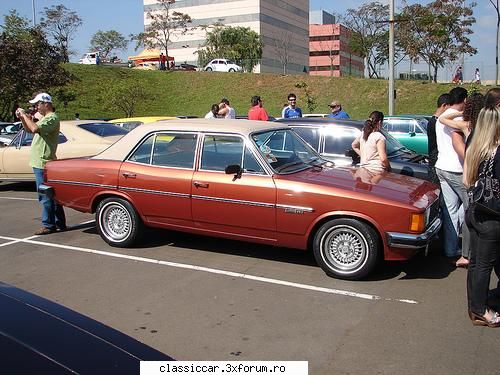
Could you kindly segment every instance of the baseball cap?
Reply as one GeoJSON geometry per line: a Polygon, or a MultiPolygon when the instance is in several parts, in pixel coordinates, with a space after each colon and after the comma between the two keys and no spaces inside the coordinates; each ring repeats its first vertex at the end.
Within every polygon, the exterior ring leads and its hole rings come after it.
{"type": "Polygon", "coordinates": [[[50,95],[46,93],[40,93],[36,95],[34,99],[30,100],[29,103],[34,104],[38,103],[39,102],[43,102],[52,103],[52,99],[50,95]]]}

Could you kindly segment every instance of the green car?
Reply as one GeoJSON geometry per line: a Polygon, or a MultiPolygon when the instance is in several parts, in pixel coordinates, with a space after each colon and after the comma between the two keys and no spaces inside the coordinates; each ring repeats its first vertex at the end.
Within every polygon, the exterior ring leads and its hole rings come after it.
{"type": "Polygon", "coordinates": [[[419,117],[413,116],[388,116],[384,118],[384,123],[383,127],[403,145],[419,154],[428,155],[427,118],[423,116],[419,117]]]}

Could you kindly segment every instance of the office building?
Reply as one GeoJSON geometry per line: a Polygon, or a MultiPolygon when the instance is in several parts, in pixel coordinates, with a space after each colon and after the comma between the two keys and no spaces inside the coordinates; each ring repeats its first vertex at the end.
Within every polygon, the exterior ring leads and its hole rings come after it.
{"type": "Polygon", "coordinates": [[[311,23],[309,27],[309,75],[331,76],[335,77],[346,76],[357,76],[362,77],[364,74],[364,61],[362,57],[350,51],[349,42],[352,34],[351,30],[344,26],[335,22],[333,15],[323,11],[315,11],[310,14],[311,23]]]}
{"type": "MultiPolygon", "coordinates": [[[[177,63],[184,62],[197,63],[197,56],[196,51],[205,43],[206,31],[202,26],[220,23],[226,26],[238,26],[247,27],[261,35],[264,45],[261,63],[255,68],[255,72],[262,72],[283,73],[283,66],[279,57],[279,42],[285,39],[288,43],[286,49],[289,56],[289,61],[287,65],[287,73],[294,74],[306,72],[309,65],[309,0],[178,0],[171,5],[171,10],[187,14],[194,20],[191,25],[194,29],[184,35],[174,35],[169,46],[169,55],[174,57],[177,63]]],[[[144,0],[144,17],[145,27],[150,23],[146,13],[160,9],[157,0],[144,0]]]]}

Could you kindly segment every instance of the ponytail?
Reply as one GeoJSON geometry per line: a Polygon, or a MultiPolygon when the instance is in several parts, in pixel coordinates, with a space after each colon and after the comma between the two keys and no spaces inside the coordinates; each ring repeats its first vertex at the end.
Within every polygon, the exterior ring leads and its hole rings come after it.
{"type": "Polygon", "coordinates": [[[376,127],[378,123],[383,121],[384,117],[383,113],[379,111],[373,111],[370,115],[368,120],[366,120],[363,129],[363,139],[366,141],[371,133],[374,132],[376,127]]]}

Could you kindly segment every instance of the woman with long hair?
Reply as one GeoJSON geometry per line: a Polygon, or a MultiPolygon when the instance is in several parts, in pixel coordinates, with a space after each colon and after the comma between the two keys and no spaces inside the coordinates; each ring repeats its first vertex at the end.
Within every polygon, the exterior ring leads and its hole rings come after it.
{"type": "Polygon", "coordinates": [[[378,111],[373,111],[364,125],[362,135],[353,141],[352,146],[353,150],[361,157],[360,166],[365,167],[369,169],[381,171],[390,171],[390,165],[386,151],[386,140],[384,135],[380,132],[383,122],[384,116],[382,112],[378,111]]]}
{"type": "MultiPolygon", "coordinates": [[[[488,296],[491,273],[493,268],[499,263],[500,249],[500,217],[478,210],[476,206],[472,203],[466,213],[466,223],[471,233],[471,252],[467,278],[467,291],[469,315],[474,325],[479,325],[491,327],[500,327],[500,315],[488,306],[488,296]]],[[[500,143],[500,107],[484,107],[479,114],[474,136],[467,150],[464,167],[464,183],[467,188],[473,186],[477,181],[486,161],[493,156],[494,160],[492,175],[496,186],[494,199],[499,200],[500,196],[500,151],[498,147],[500,143]]]]}

